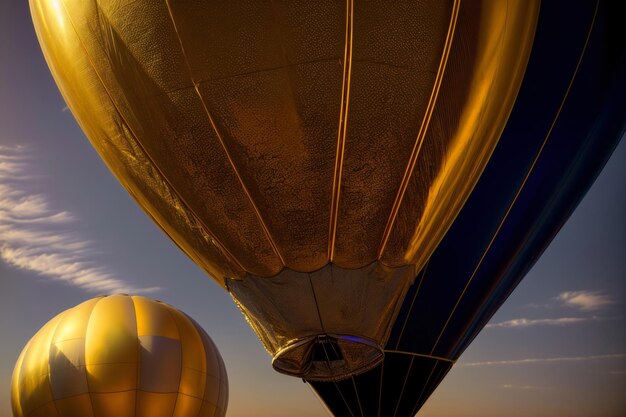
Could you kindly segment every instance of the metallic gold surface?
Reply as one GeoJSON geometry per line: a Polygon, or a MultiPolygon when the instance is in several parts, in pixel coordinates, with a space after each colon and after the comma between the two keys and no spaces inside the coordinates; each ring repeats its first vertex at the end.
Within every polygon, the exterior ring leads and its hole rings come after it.
{"type": "Polygon", "coordinates": [[[374,2],[303,1],[278,2],[134,1],[30,0],[35,27],[48,63],[62,93],[87,136],[119,181],[172,240],[223,287],[231,289],[240,307],[272,356],[297,340],[330,333],[319,323],[336,322],[339,335],[347,335],[361,318],[372,326],[357,335],[382,346],[389,330],[378,326],[392,324],[396,307],[412,277],[370,303],[349,304],[350,317],[323,298],[329,294],[361,303],[348,296],[366,285],[368,267],[374,263],[392,269],[421,269],[468,197],[496,145],[519,89],[532,43],[538,12],[538,0],[386,2],[384,8],[374,2]],[[286,278],[330,269],[339,271],[362,270],[361,280],[338,275],[323,285],[324,296],[314,298],[310,288],[286,278]],[[273,285],[249,284],[263,279],[281,283],[279,298],[292,306],[300,324],[281,322],[286,315],[276,314],[273,285]]]}
{"type": "Polygon", "coordinates": [[[532,44],[540,1],[473,1],[461,3],[456,29],[456,41],[452,44],[446,69],[430,121],[430,127],[424,135],[422,150],[410,180],[387,244],[381,252],[381,261],[393,265],[413,263],[421,269],[455,218],[483,170],[503,130],[516,98],[524,73],[532,44]],[[413,219],[418,215],[421,219],[419,227],[415,228],[413,219]],[[427,182],[419,173],[428,171],[427,182]]]}
{"type": "Polygon", "coordinates": [[[228,384],[224,365],[217,349],[205,332],[189,317],[169,305],[139,296],[115,295],[95,298],[63,312],[46,324],[29,342],[17,361],[13,376],[11,391],[14,417],[50,416],[139,417],[195,417],[199,415],[210,417],[225,416],[228,398],[228,384]]]}

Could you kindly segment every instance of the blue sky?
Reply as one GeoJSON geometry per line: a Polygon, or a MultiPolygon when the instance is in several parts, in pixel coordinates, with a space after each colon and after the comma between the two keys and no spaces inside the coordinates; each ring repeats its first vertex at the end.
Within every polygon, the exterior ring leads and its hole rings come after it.
{"type": "MultiPolygon", "coordinates": [[[[0,1],[0,416],[10,416],[9,385],[13,365],[24,344],[44,323],[59,312],[96,295],[113,292],[141,293],[170,303],[194,317],[213,338],[225,359],[230,381],[229,416],[324,416],[328,413],[303,381],[277,374],[271,368],[270,359],[228,295],[191,262],[148,219],[107,170],[78,127],[55,86],[36,42],[26,2],[0,1]]],[[[626,168],[626,142],[622,142],[589,194],[531,272],[464,355],[420,413],[424,417],[449,416],[622,416],[626,408],[626,305],[626,168]]]]}

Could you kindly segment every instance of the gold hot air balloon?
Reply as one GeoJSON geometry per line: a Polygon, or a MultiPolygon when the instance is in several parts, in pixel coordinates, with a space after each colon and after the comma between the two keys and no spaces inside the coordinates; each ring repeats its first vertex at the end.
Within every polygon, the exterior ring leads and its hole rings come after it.
{"type": "Polygon", "coordinates": [[[168,236],[231,295],[268,350],[278,371],[312,380],[336,380],[367,370],[382,361],[384,345],[404,295],[464,203],[496,145],[517,94],[531,48],[538,12],[538,0],[389,2],[289,1],[136,1],[30,0],[35,27],[49,66],[62,93],[87,136],[116,177],[168,236]]]}
{"type": "Polygon", "coordinates": [[[225,416],[228,399],[228,382],[223,361],[215,345],[201,327],[185,314],[167,304],[138,296],[115,295],[91,299],[61,313],[47,323],[27,344],[16,363],[11,386],[13,417],[198,417],[221,417],[225,416]]]}

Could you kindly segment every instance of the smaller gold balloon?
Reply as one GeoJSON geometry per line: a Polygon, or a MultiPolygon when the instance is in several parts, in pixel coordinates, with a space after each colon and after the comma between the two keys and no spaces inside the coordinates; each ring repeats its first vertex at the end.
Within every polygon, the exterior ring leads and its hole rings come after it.
{"type": "Polygon", "coordinates": [[[199,325],[188,316],[169,305],[140,296],[112,295],[91,299],[61,313],[40,329],[24,348],[15,366],[11,389],[13,413],[16,417],[222,417],[226,414],[228,398],[228,383],[224,363],[214,343],[199,325]]]}

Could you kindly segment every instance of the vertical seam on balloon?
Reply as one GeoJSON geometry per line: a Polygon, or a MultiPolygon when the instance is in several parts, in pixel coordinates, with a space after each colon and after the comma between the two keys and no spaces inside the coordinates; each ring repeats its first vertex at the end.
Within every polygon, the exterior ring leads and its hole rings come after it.
{"type": "Polygon", "coordinates": [[[11,385],[11,391],[13,395],[11,397],[11,401],[12,409],[18,412],[21,417],[25,417],[24,416],[23,408],[21,402],[21,393],[19,389],[18,390],[20,377],[22,373],[22,368],[26,352],[30,347],[30,342],[29,340],[18,358],[14,372],[12,376],[11,385]],[[16,402],[13,401],[13,396],[15,394],[16,402]]]}
{"type": "Polygon", "coordinates": [[[384,368],[385,360],[383,357],[383,360],[381,364],[381,370],[379,384],[378,408],[377,417],[381,417],[380,412],[381,414],[382,396],[382,391],[384,375],[384,368]]]}
{"type": "Polygon", "coordinates": [[[281,266],[284,267],[286,263],[277,246],[270,232],[268,227],[259,210],[236,166],[221,135],[218,130],[216,125],[209,111],[205,101],[199,89],[198,85],[194,85],[194,88],[201,102],[203,108],[216,135],[235,174],[238,179],[241,186],[250,203],[262,229],[273,251],[281,263],[281,266]]]}
{"type": "Polygon", "coordinates": [[[353,0],[346,0],[346,29],[344,53],[341,101],[337,139],[336,155],[333,179],[330,213],[328,254],[328,260],[332,263],[334,256],[338,217],[339,206],[345,149],[350,91],[352,66],[354,6],[353,0]]]}
{"type": "MultiPolygon", "coordinates": [[[[218,366],[217,385],[218,394],[215,406],[214,415],[219,410],[220,402],[220,397],[222,388],[221,379],[222,374],[221,363],[221,358],[219,357],[217,348],[208,334],[207,335],[207,340],[210,344],[210,346],[205,345],[203,339],[203,344],[205,351],[205,357],[207,354],[207,349],[210,347],[216,357],[216,361],[218,366]]],[[[211,404],[207,399],[206,401],[206,396],[204,396],[203,400],[210,404],[211,404]]],[[[208,383],[208,379],[209,375],[207,371],[207,385],[208,383]]],[[[205,393],[206,391],[206,385],[205,387],[205,393]]]]}
{"type": "Polygon", "coordinates": [[[85,371],[85,376],[87,388],[87,392],[89,400],[91,406],[92,416],[96,416],[95,408],[93,404],[92,393],[91,389],[89,385],[89,380],[87,368],[88,366],[86,358],[87,354],[87,337],[89,329],[89,325],[91,321],[92,317],[93,311],[95,307],[102,299],[107,296],[103,296],[97,301],[93,305],[89,313],[87,321],[85,328],[84,349],[84,355],[85,371]]]}
{"type": "MultiPolygon", "coordinates": [[[[178,397],[181,395],[188,395],[186,394],[182,394],[180,390],[180,386],[183,380],[183,369],[184,365],[183,356],[185,349],[183,349],[183,338],[182,333],[174,315],[173,307],[170,307],[170,305],[163,303],[163,305],[166,309],[173,321],[177,331],[178,331],[178,341],[180,344],[180,373],[178,379],[178,391],[176,394],[176,399],[174,402],[174,408],[173,413],[176,413],[176,406],[178,403],[178,397]]],[[[202,405],[198,410],[198,417],[200,414],[200,410],[202,409],[202,405]]],[[[184,313],[182,315],[183,319],[187,318],[184,313]]],[[[205,372],[205,373],[208,378],[208,372],[205,372]]],[[[193,323],[190,324],[193,326],[193,323]]],[[[202,338],[199,339],[202,340],[202,338]]]]}
{"type": "MultiPolygon", "coordinates": [[[[215,406],[216,409],[218,409],[220,404],[220,399],[221,385],[219,381],[221,381],[221,367],[222,359],[219,354],[217,347],[209,335],[202,329],[203,334],[206,336],[206,340],[208,343],[208,345],[205,345],[205,353],[209,347],[214,356],[218,366],[217,372],[219,374],[215,376],[218,382],[218,396],[215,406]]],[[[205,400],[207,403],[211,404],[211,401],[205,400]]],[[[201,326],[196,323],[199,327],[201,326]]],[[[207,371],[207,376],[209,375],[207,371]]]]}
{"type": "MultiPolygon", "coordinates": [[[[321,344],[323,350],[326,357],[326,361],[329,371],[329,372],[332,376],[332,368],[330,362],[329,356],[324,343],[321,344]]],[[[335,381],[333,379],[333,382],[337,388],[339,390],[335,381]]],[[[341,391],[340,394],[341,396],[341,391]]]]}
{"type": "Polygon", "coordinates": [[[172,412],[175,413],[178,399],[181,394],[180,390],[181,382],[182,384],[183,364],[184,364],[183,357],[184,352],[182,338],[182,334],[179,327],[173,312],[169,308],[169,306],[164,303],[161,303],[170,316],[177,330],[178,334],[178,341],[180,345],[180,369],[178,381],[178,388],[176,398],[174,402],[174,406],[172,412]]]}
{"type": "Polygon", "coordinates": [[[178,383],[178,388],[176,398],[174,402],[173,413],[175,413],[179,397],[182,395],[181,390],[184,362],[183,358],[184,352],[183,345],[182,334],[174,316],[173,312],[167,309],[173,321],[178,333],[178,341],[180,345],[180,369],[178,383]]]}
{"type": "Polygon", "coordinates": [[[410,373],[414,362],[415,356],[411,356],[411,358],[409,366],[402,386],[394,412],[393,417],[395,417],[397,413],[400,403],[402,400],[402,396],[404,392],[410,373]]]}
{"type": "MultiPolygon", "coordinates": [[[[183,338],[177,323],[174,316],[174,312],[168,308],[168,305],[159,301],[152,301],[163,305],[171,318],[178,333],[178,342],[180,345],[180,372],[178,375],[178,390],[176,393],[176,398],[174,401],[174,408],[172,409],[172,413],[176,413],[176,405],[178,402],[178,397],[181,395],[180,390],[180,385],[183,379],[183,352],[184,354],[183,345],[183,338]]],[[[139,339],[139,334],[137,334],[137,338],[139,339]]]]}
{"type": "MultiPolygon", "coordinates": [[[[202,398],[200,398],[200,408],[199,406],[197,417],[200,417],[202,409],[202,404],[204,401],[204,394],[206,391],[206,386],[208,383],[209,374],[208,371],[208,364],[206,352],[206,347],[204,347],[204,341],[199,329],[194,320],[190,317],[183,313],[181,316],[182,320],[187,322],[191,327],[196,334],[204,348],[203,355],[205,359],[206,365],[205,369],[202,373],[204,374],[205,378],[205,385],[202,391],[202,398]]],[[[219,392],[218,394],[218,403],[219,401],[219,392]]],[[[181,352],[182,350],[182,342],[181,344],[181,352]]],[[[196,398],[198,397],[190,396],[196,398]]],[[[190,395],[184,394],[188,396],[190,395]]],[[[181,369],[182,372],[182,366],[181,369]]]]}
{"type": "Polygon", "coordinates": [[[67,312],[62,312],[64,313],[59,314],[57,321],[54,325],[54,327],[51,332],[50,345],[48,348],[48,353],[47,366],[48,370],[47,375],[48,383],[50,390],[52,401],[51,401],[56,411],[58,416],[61,417],[61,415],[56,404],[56,399],[53,392],[52,388],[52,384],[50,376],[51,376],[50,371],[50,351],[54,343],[54,337],[62,318],[67,312]]]}
{"type": "Polygon", "coordinates": [[[326,363],[328,367],[329,373],[332,377],[332,373],[333,374],[328,353],[326,349],[325,343],[322,343],[321,345],[323,350],[326,357],[326,363]]]}
{"type": "Polygon", "coordinates": [[[381,259],[390,237],[401,205],[413,173],[433,115],[444,76],[452,45],[459,13],[461,0],[455,0],[452,9],[448,30],[437,73],[433,87],[427,106],[424,117],[421,124],[406,168],[390,213],[377,254],[377,259],[381,259]]]}
{"type": "Polygon", "coordinates": [[[350,407],[344,397],[336,381],[333,381],[333,383],[346,407],[346,408],[352,417],[355,417],[350,407]]]}
{"type": "MultiPolygon", "coordinates": [[[[339,350],[340,349],[340,352],[337,352],[337,350],[335,348],[333,343],[330,343],[330,347],[333,351],[336,357],[337,356],[338,356],[341,351],[342,355],[343,354],[340,347],[338,346],[339,350]]],[[[347,370],[348,368],[348,373],[352,373],[352,369],[346,363],[347,370]]],[[[330,360],[329,362],[329,367],[330,365],[330,360]]]]}
{"type": "MultiPolygon", "coordinates": [[[[317,299],[315,290],[312,281],[311,274],[307,273],[308,278],[314,301],[320,325],[320,327],[323,333],[326,334],[325,328],[324,327],[320,309],[319,310],[319,305],[317,299]]],[[[331,276],[332,274],[332,265],[331,267],[331,276]]]]}
{"type": "MultiPolygon", "coordinates": [[[[35,335],[29,341],[26,346],[27,351],[24,354],[24,356],[22,360],[22,367],[25,366],[26,359],[28,355],[28,351],[32,348],[31,343],[33,342],[35,335]]],[[[27,417],[28,413],[26,413],[24,405],[20,402],[21,410],[24,416],[25,417],[27,417]]],[[[22,369],[20,369],[20,374],[22,373],[22,369]]],[[[29,412],[36,410],[34,409],[29,412]]],[[[19,385],[19,380],[18,382],[18,387],[19,385]]]]}
{"type": "Polygon", "coordinates": [[[433,354],[437,346],[458,306],[462,300],[467,290],[481,266],[509,215],[515,205],[535,167],[546,145],[557,122],[563,107],[568,98],[572,86],[574,82],[586,51],[589,40],[594,27],[599,5],[598,0],[587,35],[587,36],[579,57],[578,61],[563,97],[542,144],[533,161],[525,177],[516,194],[510,204],[499,225],[479,260],[463,290],[457,300],[452,310],[432,348],[430,353],[433,354]]]}
{"type": "MultiPolygon", "coordinates": [[[[189,317],[189,319],[197,332],[202,342],[204,349],[204,356],[207,363],[205,389],[205,394],[209,383],[209,377],[215,377],[219,381],[221,381],[221,376],[220,363],[221,359],[219,356],[217,348],[208,334],[196,321],[189,317]],[[218,365],[218,375],[209,374],[209,362],[208,360],[209,350],[212,352],[218,365]],[[211,349],[208,350],[209,346],[211,349]]],[[[203,396],[202,401],[215,406],[216,411],[219,407],[219,402],[221,386],[218,381],[218,395],[216,403],[214,404],[207,400],[207,399],[203,392],[203,396]]]]}
{"type": "Polygon", "coordinates": [[[405,328],[407,324],[414,305],[416,299],[426,275],[426,272],[430,261],[427,261],[422,271],[420,281],[417,288],[412,300],[401,330],[397,340],[395,348],[397,350],[401,341],[405,328]]]}
{"type": "Polygon", "coordinates": [[[415,415],[418,409],[426,388],[431,379],[434,372],[438,363],[439,362],[435,362],[430,372],[428,377],[421,390],[411,414],[411,415],[415,415]]]}
{"type": "Polygon", "coordinates": [[[221,134],[218,129],[216,124],[200,91],[199,85],[194,78],[184,46],[183,42],[178,29],[169,0],[164,0],[178,41],[180,46],[182,55],[189,73],[192,84],[210,124],[230,164],[234,174],[237,178],[244,193],[248,199],[270,246],[281,263],[281,266],[286,266],[285,261],[278,248],[260,211],[241,176],[221,134]]]}
{"type": "Polygon", "coordinates": [[[351,379],[352,383],[355,393],[357,401],[358,407],[359,405],[359,410],[361,414],[361,417],[365,417],[358,392],[355,381],[354,376],[351,376],[351,379]]]}
{"type": "MultiPolygon", "coordinates": [[[[142,144],[139,141],[137,136],[123,114],[121,112],[114,100],[112,95],[94,64],[92,59],[82,39],[79,35],[77,30],[65,4],[65,0],[61,0],[62,4],[67,16],[68,21],[71,25],[90,65],[111,103],[117,114],[121,119],[133,138],[134,142],[141,150],[153,169],[159,174],[161,178],[167,185],[170,192],[177,197],[180,201],[187,209],[191,215],[202,227],[205,232],[211,237],[226,259],[234,263],[244,272],[245,269],[239,261],[219,240],[204,223],[193,211],[190,206],[174,188],[169,180],[153,161],[142,144]]],[[[98,8],[99,6],[97,0],[93,0],[98,8]]]]}
{"type": "Polygon", "coordinates": [[[136,367],[137,365],[136,374],[135,395],[134,402],[134,415],[137,416],[137,407],[140,388],[141,380],[141,345],[139,337],[138,326],[139,326],[137,318],[137,311],[134,300],[132,296],[130,296],[131,303],[133,310],[133,316],[135,320],[135,327],[136,335],[135,333],[137,352],[137,358],[136,367]]]}

